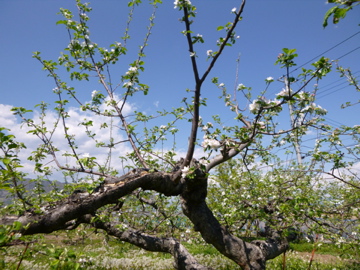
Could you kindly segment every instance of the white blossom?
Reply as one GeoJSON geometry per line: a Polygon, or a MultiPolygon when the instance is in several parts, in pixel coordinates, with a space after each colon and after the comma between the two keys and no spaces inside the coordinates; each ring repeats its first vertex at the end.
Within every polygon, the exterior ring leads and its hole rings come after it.
{"type": "Polygon", "coordinates": [[[267,77],[266,80],[268,82],[270,82],[274,81],[274,78],[272,77],[267,77]]]}
{"type": "Polygon", "coordinates": [[[269,102],[272,103],[273,103],[274,106],[278,105],[282,102],[276,99],[269,102]]]}
{"type": "Polygon", "coordinates": [[[249,106],[250,111],[255,114],[258,112],[261,107],[259,103],[258,104],[258,100],[254,100],[249,106]]]}
{"type": "Polygon", "coordinates": [[[137,67],[132,66],[132,67],[129,68],[129,71],[132,72],[137,72],[137,67]]]}
{"type": "Polygon", "coordinates": [[[306,95],[304,91],[301,91],[298,93],[299,99],[304,100],[306,100],[306,95]]]}
{"type": "Polygon", "coordinates": [[[199,163],[203,165],[207,165],[209,162],[209,161],[203,158],[202,157],[199,161],[199,163]]]}
{"type": "Polygon", "coordinates": [[[211,50],[207,50],[207,52],[206,52],[208,56],[212,56],[213,51],[211,50]]]}
{"type": "Polygon", "coordinates": [[[195,56],[195,52],[191,52],[190,55],[190,57],[194,57],[195,56]]]}
{"type": "Polygon", "coordinates": [[[88,18],[87,14],[85,13],[81,13],[80,16],[85,19],[88,18]]]}
{"type": "Polygon", "coordinates": [[[70,19],[68,20],[67,21],[67,25],[70,26],[74,21],[70,19]]]}
{"type": "Polygon", "coordinates": [[[231,11],[231,13],[236,13],[236,7],[234,7],[231,11]]]}
{"type": "Polygon", "coordinates": [[[161,124],[160,129],[166,129],[168,127],[166,125],[162,125],[161,124]]]}
{"type": "Polygon", "coordinates": [[[319,114],[326,114],[327,112],[327,110],[323,108],[319,105],[314,104],[316,103],[311,103],[311,104],[307,106],[300,111],[301,113],[310,112],[310,113],[314,111],[315,111],[319,114]]]}
{"type": "Polygon", "coordinates": [[[326,114],[327,112],[327,110],[323,108],[319,105],[318,105],[316,109],[319,114],[326,114]]]}
{"type": "Polygon", "coordinates": [[[181,170],[182,172],[182,173],[181,177],[184,178],[186,177],[190,170],[189,166],[183,166],[185,167],[181,170]]]}
{"type": "Polygon", "coordinates": [[[224,83],[220,83],[219,86],[220,87],[224,87],[226,85],[224,83]]]}
{"type": "MultiPolygon", "coordinates": [[[[174,8],[176,8],[180,6],[182,1],[180,0],[175,0],[174,3],[174,8]]],[[[191,1],[189,0],[184,0],[185,3],[189,5],[191,5],[191,1]]]]}
{"type": "Polygon", "coordinates": [[[288,97],[292,94],[292,90],[290,88],[290,91],[286,89],[282,89],[282,91],[277,94],[275,94],[279,97],[288,97]]]}
{"type": "Polygon", "coordinates": [[[265,129],[265,127],[266,127],[264,122],[260,121],[256,123],[258,124],[256,125],[258,125],[260,129],[265,129]]]}
{"type": "Polygon", "coordinates": [[[91,95],[92,99],[95,97],[98,92],[97,90],[93,90],[91,95]]]}
{"type": "Polygon", "coordinates": [[[123,84],[123,87],[127,88],[132,86],[134,84],[130,81],[126,82],[123,84]]]}
{"type": "Polygon", "coordinates": [[[244,84],[240,83],[237,88],[237,90],[241,90],[246,88],[244,84]]]}
{"type": "Polygon", "coordinates": [[[201,145],[205,148],[209,146],[212,149],[217,149],[221,146],[220,142],[214,139],[204,139],[204,140],[201,145]]]}

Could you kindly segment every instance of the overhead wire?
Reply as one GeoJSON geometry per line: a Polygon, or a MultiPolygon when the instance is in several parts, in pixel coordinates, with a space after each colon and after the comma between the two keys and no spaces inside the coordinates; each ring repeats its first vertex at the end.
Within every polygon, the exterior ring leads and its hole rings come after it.
{"type": "MultiPolygon", "coordinates": [[[[292,158],[290,159],[282,160],[282,161],[275,163],[271,165],[265,165],[258,168],[259,169],[267,168],[275,165],[279,165],[285,163],[289,163],[298,159],[296,158],[292,158]]],[[[352,145],[347,145],[339,146],[338,149],[348,148],[349,147],[355,146],[358,144],[350,144],[352,145]]],[[[355,157],[351,157],[347,156],[346,159],[354,160],[356,161],[360,160],[359,158],[355,157]]],[[[327,152],[332,153],[330,152],[337,150],[335,149],[330,149],[330,148],[324,151],[327,152]]],[[[303,147],[312,149],[312,147],[305,146],[301,146],[303,147]]],[[[304,158],[310,156],[309,154],[305,154],[304,157],[304,158]]],[[[291,148],[291,146],[287,146],[289,147],[282,148],[284,149],[291,148]]]]}
{"type": "MultiPolygon", "coordinates": [[[[355,36],[360,33],[360,30],[349,37],[333,46],[320,54],[314,57],[308,61],[294,69],[295,70],[290,71],[290,73],[292,73],[296,71],[302,67],[308,64],[322,56],[326,53],[332,50],[349,40],[355,36]]],[[[336,59],[338,59],[342,58],[356,50],[360,48],[360,46],[353,50],[343,55],[339,58],[336,59]]]]}
{"type": "MultiPolygon", "coordinates": [[[[330,86],[330,89],[335,88],[333,87],[340,86],[342,84],[343,84],[347,83],[346,79],[344,77],[340,77],[340,78],[334,81],[323,86],[322,86],[320,90],[318,90],[318,92],[325,91],[322,89],[326,88],[325,89],[330,86]],[[338,82],[342,82],[334,86],[332,86],[331,85],[332,85],[336,83],[338,82]]],[[[359,73],[360,71],[359,69],[358,71],[354,72],[352,72],[352,74],[353,76],[359,73]]],[[[357,78],[360,76],[355,77],[357,78]]]]}
{"type": "MultiPolygon", "coordinates": [[[[317,98],[322,98],[336,92],[342,90],[349,85],[339,88],[337,88],[345,83],[344,78],[341,78],[337,80],[326,85],[325,87],[331,86],[330,88],[324,89],[323,88],[318,90],[319,95],[319,92],[323,95],[317,98]],[[334,86],[331,85],[340,81],[344,81],[334,86]],[[327,92],[335,88],[336,89],[327,94],[327,92]]],[[[360,30],[352,35],[316,56],[311,59],[290,72],[290,74],[310,63],[332,50],[354,37],[360,33],[360,30]]],[[[340,127],[344,125],[336,120],[331,119],[327,117],[324,117],[325,123],[329,123],[330,125],[336,127],[340,127]]],[[[360,49],[360,45],[354,49],[351,50],[335,59],[337,60],[341,59],[349,55],[359,49],[360,49]]],[[[297,160],[297,157],[292,159],[288,159],[276,164],[278,165],[284,163],[286,163],[297,160]]],[[[339,147],[339,149],[351,147],[357,144],[352,144],[350,145],[344,145],[339,147]]],[[[278,149],[278,151],[285,150],[292,146],[287,146],[282,148],[278,149]]],[[[260,169],[270,167],[270,165],[266,165],[259,168],[260,169]]],[[[314,140],[314,138],[303,141],[304,142],[314,140]]],[[[327,152],[334,151],[334,149],[328,149],[327,152]]],[[[354,158],[346,157],[350,159],[358,160],[358,158],[354,158]]],[[[313,148],[303,145],[302,147],[309,148],[313,148]]],[[[358,73],[360,71],[356,71],[353,75],[358,73]]],[[[323,135],[317,138],[326,137],[323,135]]],[[[359,76],[355,77],[358,78],[359,76]]],[[[306,157],[306,155],[303,156],[306,157]]]]}
{"type": "MultiPolygon", "coordinates": [[[[347,87],[349,85],[346,85],[341,88],[335,88],[344,84],[346,84],[346,80],[344,81],[344,78],[341,78],[337,80],[328,84],[320,89],[318,89],[317,98],[318,99],[323,98],[329,95],[339,91],[347,87]],[[343,81],[341,83],[326,89],[326,87],[327,87],[339,81],[343,81]],[[333,90],[331,89],[336,89],[328,93],[328,91],[333,90]]],[[[335,45],[326,50],[320,54],[314,57],[290,72],[291,73],[292,73],[304,66],[319,58],[319,57],[332,50],[349,40],[354,37],[360,33],[360,31],[358,31],[335,45]]],[[[357,47],[336,58],[336,60],[342,59],[343,58],[356,51],[356,50],[360,49],[360,46],[357,47]]],[[[335,126],[331,121],[336,123],[340,126],[344,124],[342,124],[336,121],[329,118],[323,117],[328,120],[326,121],[331,123],[331,125],[335,126]]],[[[357,71],[352,74],[354,75],[360,72],[360,71],[357,71]]],[[[359,78],[359,75],[354,78],[359,78]]]]}
{"type": "MultiPolygon", "coordinates": [[[[332,50],[349,40],[359,34],[360,34],[360,30],[352,35],[340,42],[326,50],[320,54],[316,56],[311,59],[290,72],[290,74],[310,63],[332,50]]],[[[349,85],[343,86],[345,87],[338,88],[333,91],[329,93],[325,93],[345,83],[344,78],[340,78],[340,79],[330,83],[323,87],[327,87],[337,82],[342,81],[341,83],[324,90],[320,89],[318,91],[322,94],[324,94],[318,98],[322,98],[336,92],[341,90],[348,86],[349,85]]],[[[324,117],[326,121],[324,121],[330,124],[330,125],[335,127],[339,127],[343,126],[343,124],[327,117],[324,117]]],[[[357,47],[336,58],[336,60],[338,60],[344,58],[344,57],[349,55],[359,49],[360,49],[360,46],[357,47]]],[[[280,162],[279,164],[286,162],[296,161],[296,157],[292,159],[280,162]]],[[[357,144],[352,144],[354,145],[345,145],[338,148],[345,148],[350,147],[355,145],[357,144]]],[[[284,150],[289,148],[291,146],[287,146],[287,147],[280,148],[279,151],[283,149],[284,150]]],[[[267,166],[259,167],[262,168],[270,167],[268,164],[267,166]]],[[[359,73],[360,71],[358,71],[353,73],[353,75],[359,73]]],[[[329,152],[333,151],[333,149],[328,149],[329,152]]],[[[314,138],[306,140],[306,141],[313,140],[313,139],[314,138]]],[[[305,146],[302,147],[310,148],[311,147],[305,146]]],[[[324,134],[323,136],[319,136],[321,137],[325,136],[324,134]]],[[[352,158],[350,159],[354,159],[356,158],[352,158]]],[[[355,77],[358,78],[359,76],[355,77]]]]}
{"type": "Polygon", "coordinates": [[[337,59],[338,60],[346,56],[351,53],[352,53],[357,50],[360,49],[360,46],[358,46],[358,47],[341,56],[335,59],[337,59]]]}

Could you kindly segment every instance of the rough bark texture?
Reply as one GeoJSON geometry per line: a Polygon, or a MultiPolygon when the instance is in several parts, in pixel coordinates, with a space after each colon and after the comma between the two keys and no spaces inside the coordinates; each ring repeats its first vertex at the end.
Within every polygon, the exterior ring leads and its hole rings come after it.
{"type": "Polygon", "coordinates": [[[91,223],[91,218],[86,217],[87,221],[86,223],[90,223],[96,228],[105,230],[108,234],[114,236],[120,240],[127,242],[149,251],[158,252],[162,252],[171,254],[174,258],[174,269],[184,269],[188,270],[192,269],[197,270],[203,270],[212,269],[198,263],[196,259],[190,254],[184,246],[180,244],[178,240],[174,238],[162,238],[151,236],[141,232],[131,229],[124,231],[122,231],[113,226],[110,222],[105,223],[100,221],[96,221],[95,223],[91,223]]]}
{"type": "Polygon", "coordinates": [[[200,232],[203,238],[207,243],[211,244],[220,252],[241,266],[242,269],[265,269],[266,260],[276,257],[285,251],[288,247],[287,240],[274,239],[270,239],[266,241],[255,241],[251,243],[246,242],[241,239],[230,234],[225,227],[220,224],[208,207],[205,201],[207,193],[207,177],[198,177],[193,179],[188,179],[181,195],[182,199],[182,205],[184,214],[191,220],[194,225],[195,230],[200,232]]]}
{"type": "Polygon", "coordinates": [[[174,258],[174,265],[176,269],[210,269],[198,263],[194,257],[174,238],[162,238],[151,236],[135,230],[120,231],[111,223],[106,223],[99,221],[92,223],[90,218],[96,215],[96,210],[105,205],[117,203],[120,198],[130,194],[138,188],[157,191],[168,196],[181,196],[183,212],[192,222],[196,231],[200,232],[205,241],[212,245],[220,252],[235,262],[243,269],[265,269],[266,260],[271,259],[279,255],[288,248],[287,240],[277,236],[264,241],[246,242],[232,235],[218,222],[205,202],[207,194],[207,177],[199,170],[195,172],[196,177],[191,179],[178,179],[178,172],[169,173],[136,171],[128,175],[119,182],[103,186],[92,193],[77,192],[55,205],[47,205],[43,213],[39,214],[28,212],[21,216],[2,217],[0,224],[9,224],[15,221],[20,221],[24,226],[20,232],[25,235],[41,233],[50,233],[58,230],[75,228],[79,223],[88,223],[97,228],[102,229],[121,240],[125,241],[150,251],[165,252],[172,254],[174,258]]]}

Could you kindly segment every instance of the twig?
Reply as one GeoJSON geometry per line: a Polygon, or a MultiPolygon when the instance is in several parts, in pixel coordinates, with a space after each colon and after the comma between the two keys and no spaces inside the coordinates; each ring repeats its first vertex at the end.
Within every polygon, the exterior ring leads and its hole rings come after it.
{"type": "Polygon", "coordinates": [[[30,243],[28,242],[26,245],[24,250],[20,258],[20,260],[17,266],[16,270],[19,270],[20,268],[20,264],[21,266],[22,261],[27,250],[30,243]]]}

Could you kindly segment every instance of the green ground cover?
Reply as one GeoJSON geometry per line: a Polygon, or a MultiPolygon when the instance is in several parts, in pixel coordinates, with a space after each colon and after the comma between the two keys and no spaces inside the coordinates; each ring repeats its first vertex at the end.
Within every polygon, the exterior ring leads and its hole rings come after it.
{"type": "MultiPolygon", "coordinates": [[[[28,270],[57,269],[61,270],[86,269],[106,270],[115,269],[150,269],[162,270],[173,269],[171,256],[167,254],[148,252],[129,244],[120,242],[111,238],[107,238],[103,235],[92,233],[80,235],[73,233],[58,233],[32,238],[33,242],[27,245],[18,245],[0,249],[0,269],[13,270],[17,269],[28,270]]],[[[267,262],[267,269],[285,269],[289,270],[308,269],[311,260],[311,269],[324,270],[355,270],[360,268],[358,249],[351,245],[341,247],[331,244],[315,245],[311,243],[297,243],[291,245],[290,250],[284,255],[267,262]],[[311,253],[316,246],[315,256],[311,253]]],[[[220,254],[211,246],[191,240],[192,243],[182,242],[201,263],[216,269],[223,270],[238,269],[234,263],[220,254]]]]}

